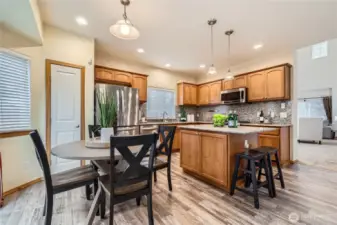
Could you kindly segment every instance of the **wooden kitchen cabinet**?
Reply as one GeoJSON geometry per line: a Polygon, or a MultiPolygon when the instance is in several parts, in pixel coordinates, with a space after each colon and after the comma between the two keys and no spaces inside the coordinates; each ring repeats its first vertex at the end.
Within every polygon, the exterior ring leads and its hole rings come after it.
{"type": "Polygon", "coordinates": [[[248,101],[286,100],[290,100],[290,68],[287,64],[283,66],[275,67],[270,69],[264,70],[247,75],[248,85],[248,101]]]}
{"type": "Polygon", "coordinates": [[[265,75],[264,71],[260,71],[262,72],[258,72],[251,74],[248,75],[248,101],[260,101],[265,99],[265,95],[266,83],[265,75]]]}
{"type": "Polygon", "coordinates": [[[139,101],[142,102],[146,102],[147,100],[147,76],[143,75],[132,74],[132,86],[133,88],[137,88],[139,91],[139,101]]]}
{"type": "Polygon", "coordinates": [[[205,105],[209,104],[210,100],[209,102],[209,95],[210,89],[208,84],[206,84],[198,86],[198,105],[205,105]]]}
{"type": "Polygon", "coordinates": [[[130,73],[118,71],[115,71],[114,76],[114,80],[118,82],[124,83],[128,83],[131,84],[132,82],[132,74],[130,73]]]}
{"type": "Polygon", "coordinates": [[[174,137],[172,150],[175,151],[179,151],[180,147],[180,131],[179,127],[177,127],[175,132],[175,136],[174,137]]]}
{"type": "Polygon", "coordinates": [[[228,163],[227,139],[227,135],[208,133],[200,133],[201,153],[201,162],[200,173],[205,177],[215,182],[220,185],[227,186],[228,176],[227,178],[228,171],[227,167],[228,163]]]}
{"type": "Polygon", "coordinates": [[[196,105],[197,103],[197,89],[196,85],[182,82],[184,83],[178,83],[178,86],[177,91],[178,89],[177,98],[177,104],[180,105],[196,105]]]}
{"type": "Polygon", "coordinates": [[[200,158],[201,154],[200,141],[200,137],[198,132],[194,131],[190,131],[182,130],[181,132],[180,145],[180,149],[184,149],[184,151],[181,151],[180,156],[180,163],[181,167],[185,168],[196,173],[199,173],[200,169],[200,158]]]}
{"type": "Polygon", "coordinates": [[[234,85],[234,84],[233,80],[223,80],[222,83],[222,90],[226,90],[233,89],[234,85]]]}
{"type": "Polygon", "coordinates": [[[267,135],[259,135],[259,146],[264,146],[273,147],[279,149],[280,147],[280,140],[279,136],[267,135]]]}
{"type": "Polygon", "coordinates": [[[247,77],[245,76],[236,76],[235,78],[234,76],[233,84],[233,88],[239,88],[246,87],[247,85],[247,77]]]}
{"type": "Polygon", "coordinates": [[[213,104],[217,104],[221,103],[221,96],[220,98],[221,90],[221,81],[217,81],[217,82],[210,83],[209,86],[209,103],[213,104]]]}

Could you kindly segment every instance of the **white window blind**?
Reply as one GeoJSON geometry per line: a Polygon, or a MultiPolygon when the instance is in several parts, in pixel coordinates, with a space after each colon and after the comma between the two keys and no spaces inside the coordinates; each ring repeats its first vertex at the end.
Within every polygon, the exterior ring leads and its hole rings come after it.
{"type": "Polygon", "coordinates": [[[165,118],[175,119],[176,115],[175,114],[175,94],[173,90],[159,89],[150,87],[149,89],[148,87],[147,106],[147,118],[153,118],[158,119],[163,117],[163,113],[166,112],[165,118]]]}
{"type": "Polygon", "coordinates": [[[31,118],[30,111],[31,113],[30,102],[30,85],[29,66],[29,62],[27,59],[5,51],[0,51],[0,131],[11,131],[27,129],[31,128],[31,118]]]}

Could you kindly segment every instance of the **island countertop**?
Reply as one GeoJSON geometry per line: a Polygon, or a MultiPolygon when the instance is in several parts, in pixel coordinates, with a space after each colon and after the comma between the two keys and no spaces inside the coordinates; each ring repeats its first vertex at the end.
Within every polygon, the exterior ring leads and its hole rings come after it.
{"type": "Polygon", "coordinates": [[[260,127],[244,126],[240,126],[237,128],[229,128],[228,126],[220,127],[215,127],[212,125],[206,124],[202,124],[204,125],[183,125],[178,128],[182,129],[193,130],[203,131],[220,133],[239,134],[246,134],[259,133],[267,131],[272,131],[276,129],[277,128],[267,127],[260,127]]]}

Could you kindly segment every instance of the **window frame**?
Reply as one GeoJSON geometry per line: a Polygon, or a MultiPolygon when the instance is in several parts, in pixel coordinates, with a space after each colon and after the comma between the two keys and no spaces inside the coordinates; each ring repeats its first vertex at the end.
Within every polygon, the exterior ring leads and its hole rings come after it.
{"type": "MultiPolygon", "coordinates": [[[[175,98],[176,100],[176,94],[177,94],[175,90],[173,89],[164,88],[152,86],[148,86],[147,89],[148,94],[149,92],[148,88],[160,90],[169,91],[173,92],[173,97],[174,105],[173,103],[174,109],[174,116],[172,117],[167,117],[167,119],[171,119],[173,120],[177,118],[176,111],[176,103],[175,98]]],[[[163,118],[157,117],[148,117],[148,109],[148,105],[146,105],[146,119],[151,119],[149,120],[153,119],[154,120],[161,119],[163,118]]],[[[148,100],[149,94],[147,96],[147,100],[146,104],[148,104],[148,100]]]]}
{"type": "Polygon", "coordinates": [[[28,56],[9,49],[4,48],[0,47],[0,52],[8,54],[17,57],[27,60],[27,70],[29,94],[29,104],[30,108],[29,109],[29,113],[30,123],[29,128],[17,129],[11,129],[0,131],[0,138],[5,138],[23,136],[27,135],[33,130],[32,127],[32,99],[31,76],[31,58],[28,56]]]}

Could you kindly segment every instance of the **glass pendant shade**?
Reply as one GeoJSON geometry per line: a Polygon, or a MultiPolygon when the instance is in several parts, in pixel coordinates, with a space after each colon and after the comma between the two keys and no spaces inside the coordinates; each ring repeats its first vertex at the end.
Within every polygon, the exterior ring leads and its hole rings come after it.
{"type": "Polygon", "coordinates": [[[234,77],[230,69],[229,69],[227,73],[226,74],[226,78],[225,76],[226,80],[230,80],[234,79],[234,77]]]}
{"type": "Polygon", "coordinates": [[[213,75],[217,74],[216,68],[215,68],[213,64],[209,67],[208,72],[209,75],[213,75]]]}
{"type": "Polygon", "coordinates": [[[126,19],[125,21],[124,19],[116,22],[116,24],[112,25],[110,28],[110,33],[116,37],[121,39],[128,40],[132,40],[137,39],[140,35],[140,34],[136,27],[133,26],[130,21],[126,19]]]}

